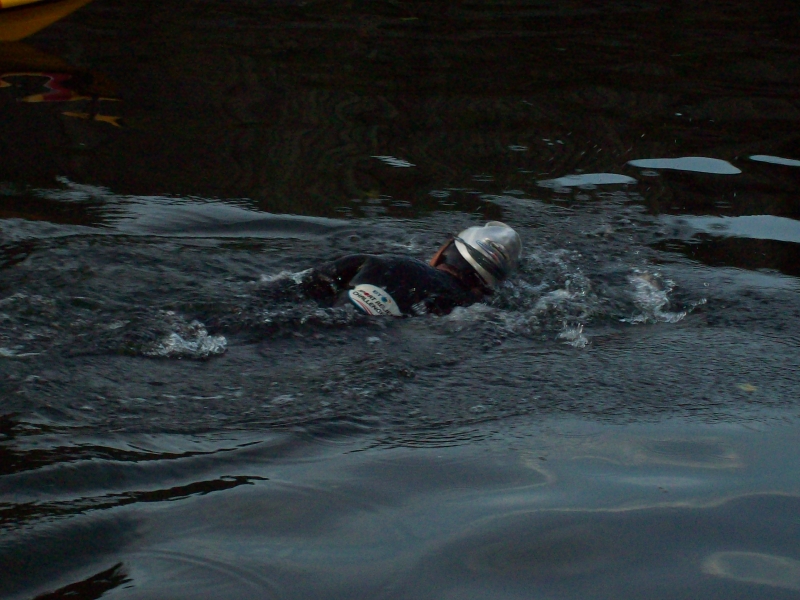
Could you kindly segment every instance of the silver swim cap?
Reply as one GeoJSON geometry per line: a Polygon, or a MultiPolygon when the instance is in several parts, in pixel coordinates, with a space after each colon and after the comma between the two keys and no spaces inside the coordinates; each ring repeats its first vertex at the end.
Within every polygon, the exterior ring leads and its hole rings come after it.
{"type": "Polygon", "coordinates": [[[460,254],[475,270],[488,287],[493,288],[516,269],[522,249],[522,244],[519,235],[510,227],[502,222],[490,221],[484,226],[474,226],[463,231],[455,239],[455,245],[460,254]]]}

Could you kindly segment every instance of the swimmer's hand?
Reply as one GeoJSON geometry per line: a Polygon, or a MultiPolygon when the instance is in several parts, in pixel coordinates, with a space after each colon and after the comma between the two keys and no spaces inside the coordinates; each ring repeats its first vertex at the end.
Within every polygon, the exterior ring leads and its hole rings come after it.
{"type": "Polygon", "coordinates": [[[305,280],[301,284],[304,296],[317,301],[333,300],[342,290],[349,288],[349,283],[358,272],[369,257],[368,255],[350,255],[329,263],[324,264],[312,270],[305,280]]]}

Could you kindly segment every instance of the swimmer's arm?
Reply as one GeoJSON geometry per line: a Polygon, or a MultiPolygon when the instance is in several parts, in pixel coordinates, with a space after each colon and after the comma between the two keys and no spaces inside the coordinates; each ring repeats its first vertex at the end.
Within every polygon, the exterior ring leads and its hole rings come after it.
{"type": "Polygon", "coordinates": [[[348,284],[363,266],[370,255],[362,254],[346,256],[335,261],[323,264],[313,269],[302,284],[304,294],[308,297],[319,300],[334,296],[347,287],[348,284]]]}
{"type": "Polygon", "coordinates": [[[441,316],[449,314],[456,306],[468,306],[477,302],[484,300],[487,296],[491,296],[492,291],[484,288],[474,288],[460,296],[445,294],[433,294],[427,297],[424,301],[424,307],[426,312],[441,316]]]}

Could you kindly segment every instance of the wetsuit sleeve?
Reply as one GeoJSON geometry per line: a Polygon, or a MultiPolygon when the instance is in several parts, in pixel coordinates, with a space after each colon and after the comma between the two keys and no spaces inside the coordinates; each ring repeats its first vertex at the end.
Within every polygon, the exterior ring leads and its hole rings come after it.
{"type": "Polygon", "coordinates": [[[332,262],[326,263],[313,269],[303,282],[302,286],[304,295],[315,300],[322,301],[335,298],[341,291],[347,288],[349,283],[362,267],[370,255],[357,255],[349,255],[332,262]]]}

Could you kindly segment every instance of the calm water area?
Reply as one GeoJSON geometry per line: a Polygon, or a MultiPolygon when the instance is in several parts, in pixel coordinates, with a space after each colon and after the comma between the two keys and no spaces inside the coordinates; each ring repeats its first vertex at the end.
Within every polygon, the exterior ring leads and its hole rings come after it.
{"type": "Polygon", "coordinates": [[[791,2],[609,2],[529,0],[310,0],[57,0],[0,11],[0,599],[127,598],[638,599],[800,598],[800,32],[800,12],[791,2]],[[393,319],[362,316],[352,307],[325,308],[288,290],[310,266],[351,253],[396,253],[425,259],[451,235],[487,220],[502,220],[520,232],[524,247],[520,270],[486,301],[439,316],[393,319]],[[23,31],[34,10],[51,24],[23,31]]]}

